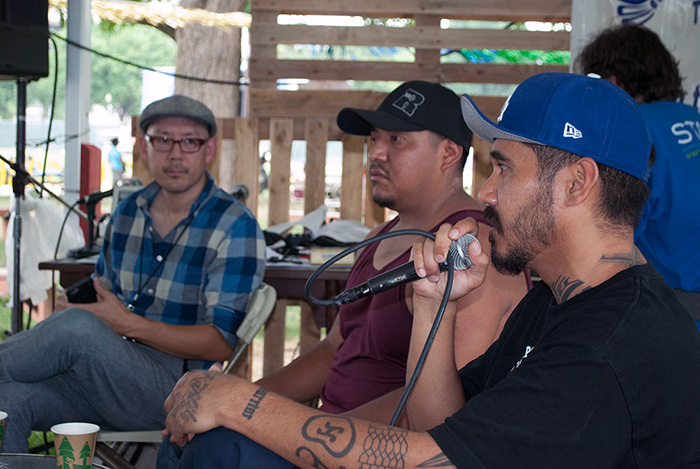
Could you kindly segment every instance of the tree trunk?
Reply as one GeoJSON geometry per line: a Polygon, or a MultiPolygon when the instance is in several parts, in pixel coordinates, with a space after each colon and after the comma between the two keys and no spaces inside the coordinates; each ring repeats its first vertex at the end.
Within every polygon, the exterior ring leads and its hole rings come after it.
{"type": "MultiPolygon", "coordinates": [[[[176,30],[178,49],[176,64],[177,74],[237,82],[240,80],[241,42],[241,32],[237,27],[227,30],[214,26],[209,27],[195,24],[190,24],[176,30]]],[[[238,86],[213,84],[177,78],[175,82],[175,93],[183,94],[203,102],[209,107],[217,118],[229,118],[239,115],[240,88],[238,86]]],[[[218,174],[213,174],[219,186],[230,192],[236,183],[233,171],[234,149],[233,142],[229,141],[224,144],[220,138],[219,143],[221,150],[218,165],[218,174]]],[[[182,0],[181,6],[185,8],[198,8],[220,13],[243,10],[244,0],[182,0]]]]}

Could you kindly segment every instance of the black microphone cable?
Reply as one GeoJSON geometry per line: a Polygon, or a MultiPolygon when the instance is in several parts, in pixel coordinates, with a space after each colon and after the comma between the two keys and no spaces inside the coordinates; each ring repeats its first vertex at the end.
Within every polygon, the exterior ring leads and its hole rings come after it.
{"type": "MultiPolygon", "coordinates": [[[[445,311],[453,283],[454,271],[454,263],[451,256],[447,256],[447,280],[444,293],[437,313],[413,372],[400,399],[389,423],[391,427],[395,425],[413,389],[423,367],[428,353],[431,347],[445,311]]],[[[318,276],[340,259],[370,244],[389,238],[404,235],[418,235],[435,240],[435,234],[423,230],[407,229],[387,233],[364,240],[344,250],[324,263],[310,276],[305,285],[304,293],[308,301],[313,304],[323,306],[336,305],[332,300],[320,300],[313,297],[310,292],[311,287],[318,276]]]]}

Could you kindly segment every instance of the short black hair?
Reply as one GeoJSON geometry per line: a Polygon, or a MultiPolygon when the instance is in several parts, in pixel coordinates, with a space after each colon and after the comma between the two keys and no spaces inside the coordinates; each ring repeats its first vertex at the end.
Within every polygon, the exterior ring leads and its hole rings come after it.
{"type": "MultiPolygon", "coordinates": [[[[646,182],[627,173],[603,164],[596,162],[599,169],[599,180],[601,188],[601,198],[598,205],[598,209],[603,218],[603,225],[615,230],[625,227],[636,228],[641,218],[643,208],[650,195],[650,189],[646,182]]],[[[526,146],[533,150],[538,160],[538,177],[542,185],[551,185],[557,173],[566,166],[578,160],[581,156],[550,146],[525,143],[526,146]]],[[[649,158],[649,164],[653,165],[655,158],[655,150],[653,146],[649,158]]]]}
{"type": "Polygon", "coordinates": [[[613,76],[617,77],[618,84],[634,98],[640,97],[643,103],[648,103],[661,100],[673,101],[683,97],[682,81],[678,68],[678,62],[666,48],[657,34],[649,29],[635,24],[625,23],[604,30],[585,46],[575,63],[578,71],[585,74],[595,73],[608,80],[613,76]]]}

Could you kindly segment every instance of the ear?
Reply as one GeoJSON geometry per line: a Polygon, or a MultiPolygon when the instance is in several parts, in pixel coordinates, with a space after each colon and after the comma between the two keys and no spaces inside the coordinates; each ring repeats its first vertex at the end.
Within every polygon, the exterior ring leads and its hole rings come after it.
{"type": "Polygon", "coordinates": [[[142,133],[137,139],[137,143],[139,147],[141,159],[148,164],[148,144],[145,139],[145,137],[142,133]]]}
{"type": "Polygon", "coordinates": [[[216,154],[217,140],[215,136],[209,139],[206,143],[206,147],[205,162],[208,164],[212,162],[216,154]]]}
{"type": "Polygon", "coordinates": [[[587,157],[581,157],[575,162],[566,167],[563,174],[566,179],[565,203],[568,207],[578,205],[589,199],[594,188],[597,186],[599,178],[599,172],[597,163],[591,158],[587,157]]]}
{"type": "Polygon", "coordinates": [[[460,162],[464,151],[462,146],[449,139],[445,138],[440,143],[438,147],[441,157],[441,169],[444,170],[454,166],[460,162]]]}

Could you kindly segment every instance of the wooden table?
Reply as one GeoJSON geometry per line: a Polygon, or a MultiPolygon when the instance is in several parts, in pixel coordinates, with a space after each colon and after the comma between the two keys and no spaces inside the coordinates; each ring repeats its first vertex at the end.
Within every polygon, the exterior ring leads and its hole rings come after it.
{"type": "MultiPolygon", "coordinates": [[[[338,311],[336,306],[311,306],[304,296],[304,287],[308,278],[319,267],[315,265],[287,263],[267,263],[264,281],[274,287],[277,292],[278,298],[275,308],[265,327],[265,336],[263,373],[266,375],[275,371],[284,365],[284,352],[286,313],[287,306],[296,305],[301,306],[301,329],[300,348],[302,352],[314,345],[320,338],[319,328],[330,328],[338,311]]],[[[59,271],[59,284],[65,288],[94,272],[95,257],[80,259],[66,258],[41,262],[38,269],[59,271]]],[[[323,300],[332,298],[343,290],[350,270],[350,266],[339,266],[327,269],[318,277],[311,290],[313,297],[323,300]]]]}

